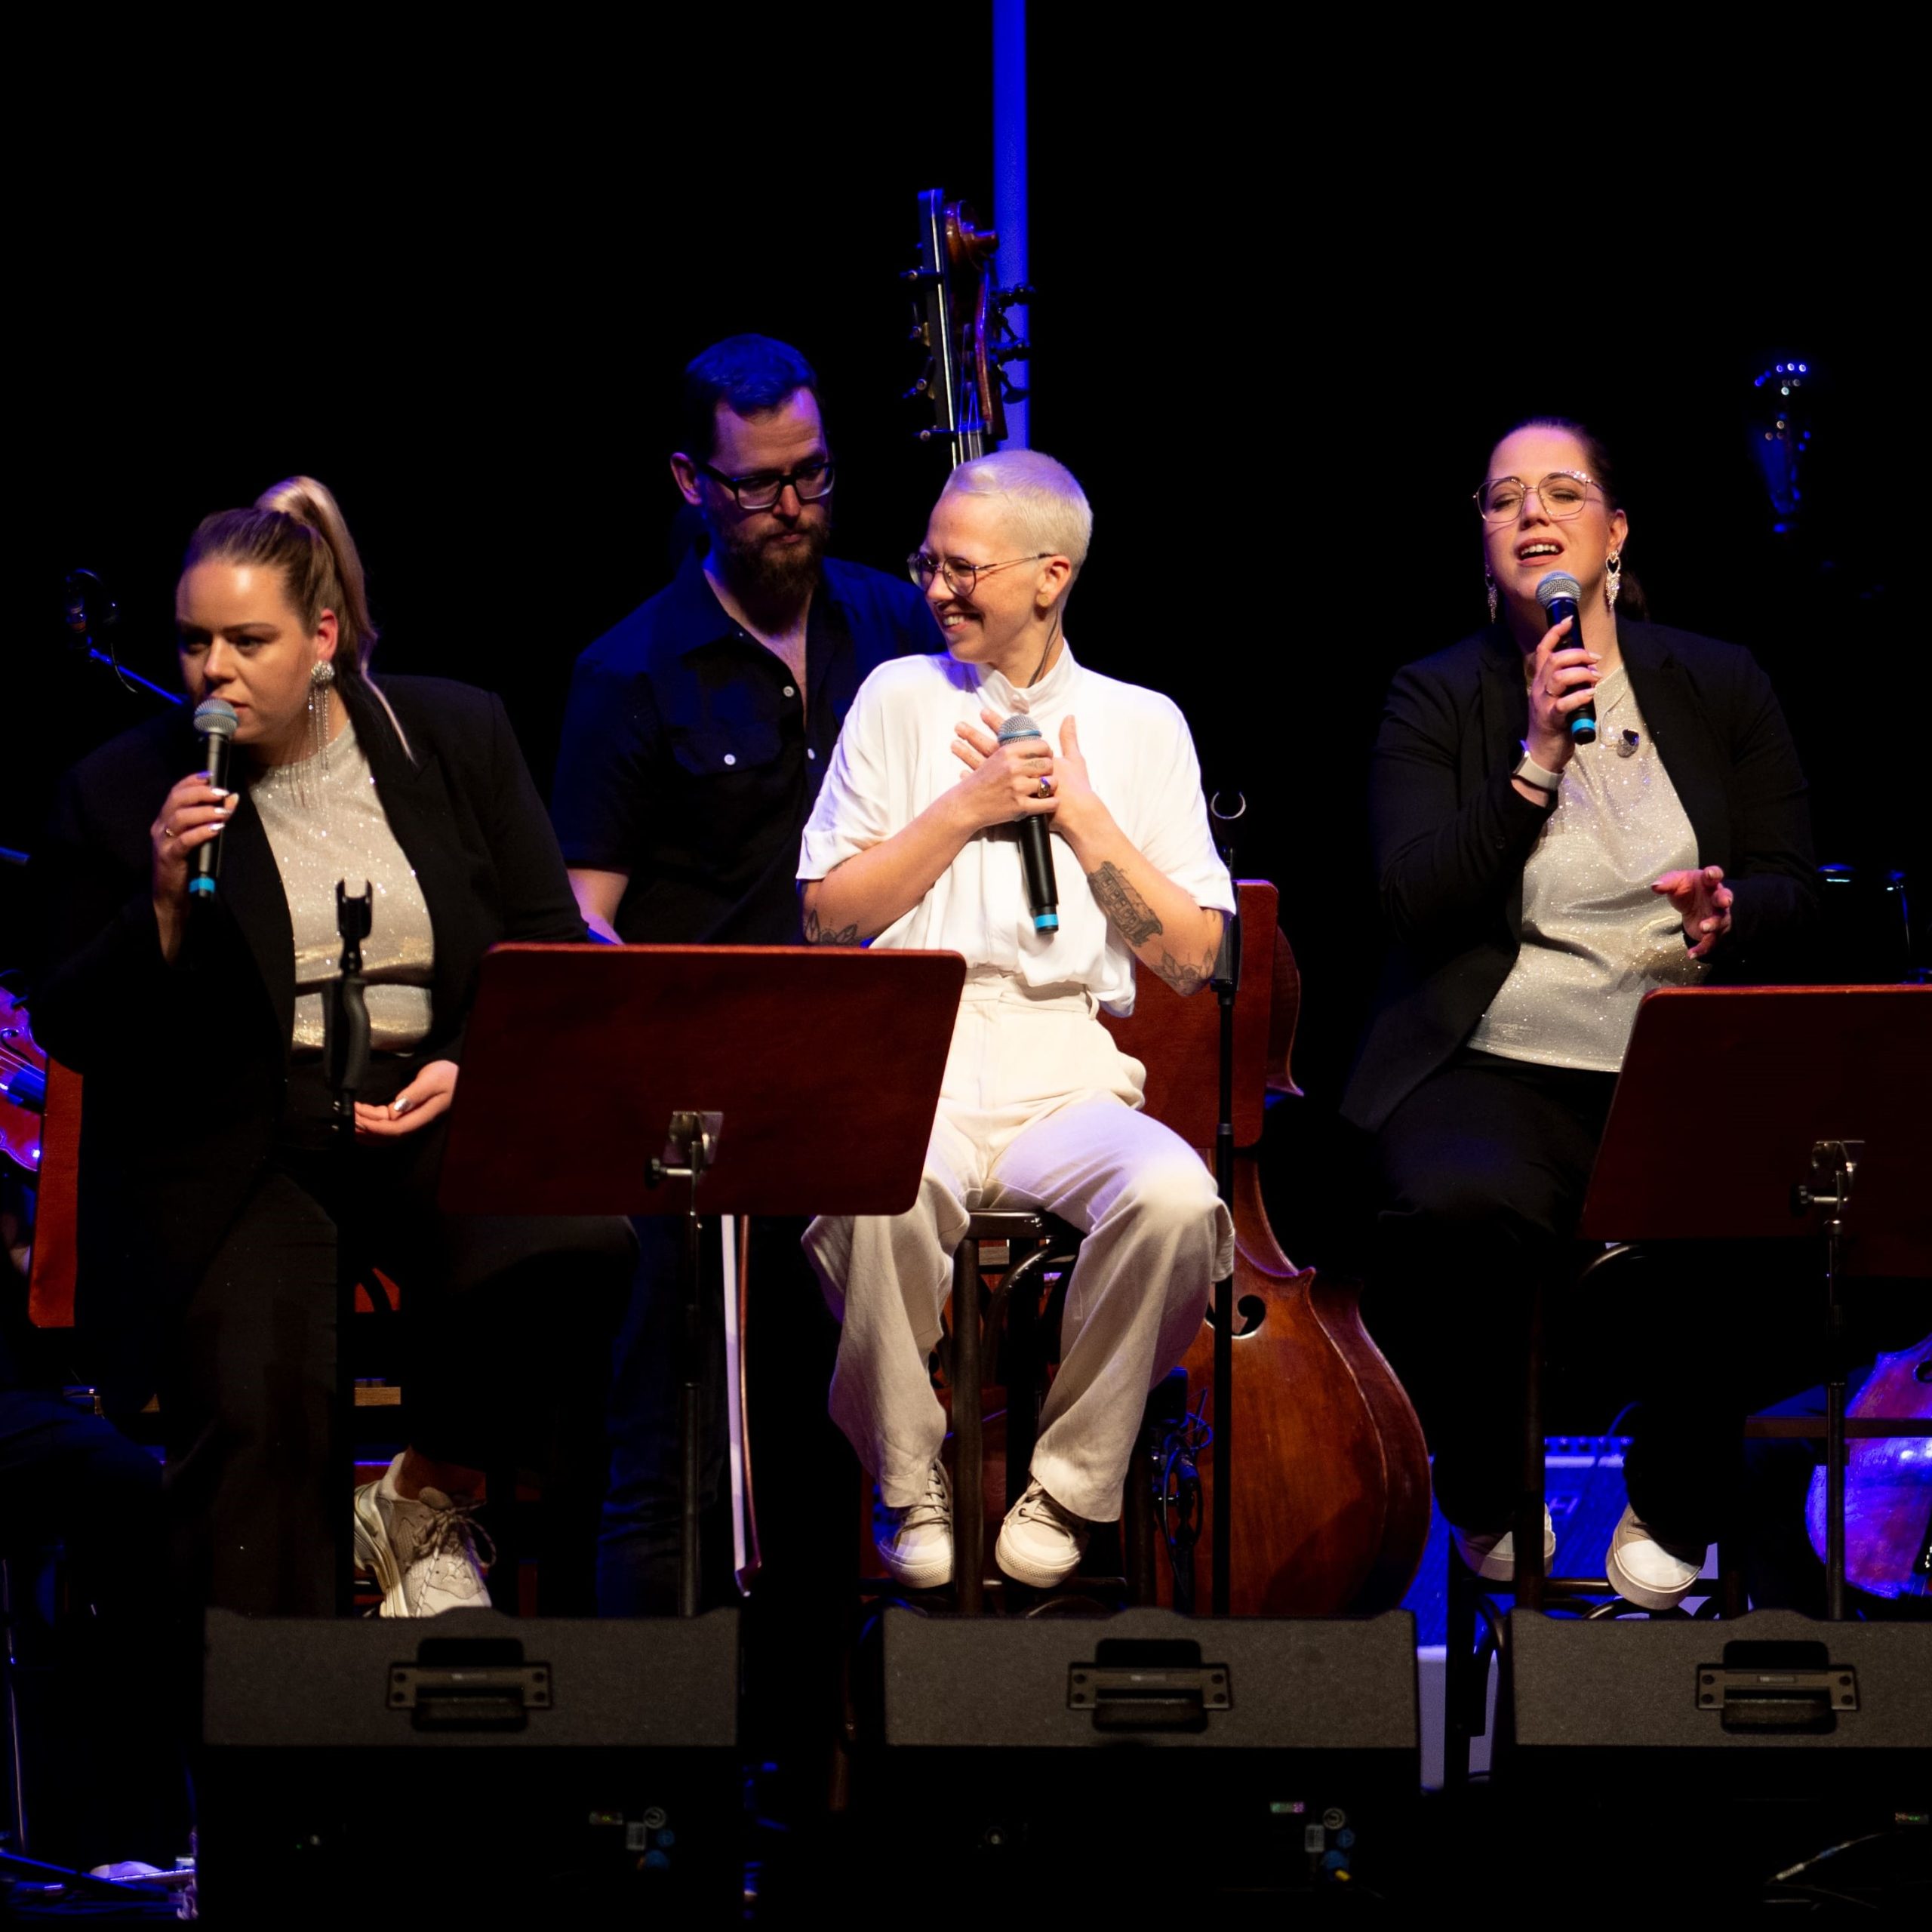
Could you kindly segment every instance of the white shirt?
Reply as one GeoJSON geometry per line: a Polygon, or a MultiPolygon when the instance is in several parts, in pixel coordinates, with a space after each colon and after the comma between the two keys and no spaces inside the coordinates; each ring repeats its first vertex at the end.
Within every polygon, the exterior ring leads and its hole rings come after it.
{"type": "MultiPolygon", "coordinates": [[[[1052,670],[1032,688],[1018,691],[999,672],[957,662],[946,654],[890,660],[866,678],[847,715],[823,784],[803,836],[798,877],[809,881],[898,832],[968,774],[952,749],[958,723],[986,728],[980,713],[1029,712],[1056,754],[1063,721],[1073,715],[1093,788],[1146,862],[1204,908],[1232,914],[1235,904],[1229,877],[1213,846],[1194,746],[1181,712],[1166,696],[1085,670],[1064,645],[1052,670]]],[[[1035,932],[1026,899],[1019,844],[1011,825],[983,829],[969,841],[925,897],[873,940],[875,946],[956,951],[973,967],[1014,972],[1032,986],[1080,986],[1117,1016],[1131,1013],[1134,997],[1134,955],[1096,902],[1068,844],[1051,837],[1060,921],[1057,933],[1035,932]]]]}
{"type": "Polygon", "coordinates": [[[1650,885],[1665,872],[1697,866],[1697,838],[1641,716],[1625,668],[1620,664],[1596,688],[1598,742],[1577,751],[1564,769],[1561,791],[1523,872],[1521,947],[1515,965],[1468,1041],[1472,1048],[1499,1057],[1580,1069],[1618,1071],[1641,998],[1657,986],[1695,985],[1707,976],[1707,963],[1690,958],[1678,912],[1650,885]]]}

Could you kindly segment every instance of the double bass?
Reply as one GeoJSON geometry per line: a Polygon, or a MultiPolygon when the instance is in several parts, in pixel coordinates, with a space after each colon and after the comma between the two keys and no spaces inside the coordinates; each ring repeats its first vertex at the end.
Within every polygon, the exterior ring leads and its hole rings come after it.
{"type": "MultiPolygon", "coordinates": [[[[1371,1614],[1399,1604],[1420,1562],[1430,1526],[1430,1473],[1422,1429],[1404,1391],[1362,1324],[1354,1288],[1291,1261],[1270,1226],[1263,1196],[1258,1156],[1267,1095],[1300,1096],[1289,1066],[1301,989],[1292,947],[1277,925],[1278,895],[1272,884],[1242,880],[1238,888],[1245,958],[1233,1009],[1235,1323],[1232,1339],[1232,1469],[1229,1609],[1235,1616],[1371,1614]]],[[[1217,1126],[1220,1011],[1208,993],[1182,997],[1152,974],[1140,974],[1133,1017],[1106,1022],[1121,1048],[1148,1067],[1145,1108],[1208,1158],[1217,1126]]],[[[1206,1322],[1186,1358],[1189,1414],[1212,1429],[1214,1329],[1206,1322]]],[[[1194,1594],[1183,1574],[1162,1564],[1156,1573],[1161,1601],[1186,1604],[1194,1594]]],[[[1201,1502],[1210,1518],[1217,1503],[1210,1463],[1199,1459],[1201,1502]]]]}

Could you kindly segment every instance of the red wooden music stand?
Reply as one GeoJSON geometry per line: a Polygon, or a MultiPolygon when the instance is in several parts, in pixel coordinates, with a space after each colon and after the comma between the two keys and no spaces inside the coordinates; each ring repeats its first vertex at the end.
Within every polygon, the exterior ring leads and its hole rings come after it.
{"type": "Polygon", "coordinates": [[[915,1201],[966,968],[956,953],[829,948],[516,945],[497,946],[485,960],[466,1037],[439,1198],[447,1211],[540,1214],[683,1214],[688,1220],[682,1385],[683,1489],[679,1614],[697,1614],[699,1215],[896,1214],[915,1201]]]}
{"type": "MultiPolygon", "coordinates": [[[[1846,1367],[1838,1284],[1841,1275],[1932,1275],[1932,986],[1849,986],[1659,989],[1643,1001],[1624,1060],[1578,1229],[1585,1239],[1614,1241],[1823,1236],[1829,1349],[1827,1425],[1827,1614],[1844,1616],[1846,1367]]],[[[1540,1546],[1540,1509],[1533,1537],[1518,1524],[1517,1552],[1540,1546]]]]}

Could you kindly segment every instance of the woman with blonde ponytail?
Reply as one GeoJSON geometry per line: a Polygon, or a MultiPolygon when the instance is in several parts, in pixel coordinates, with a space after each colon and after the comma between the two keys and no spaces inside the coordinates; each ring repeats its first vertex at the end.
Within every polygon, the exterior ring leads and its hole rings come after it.
{"type": "Polygon", "coordinates": [[[235,716],[227,786],[211,783],[183,711],[112,740],[67,774],[37,860],[46,908],[33,1009],[38,1037],[86,1078],[78,1307],[113,1414],[161,1395],[186,1580],[202,1601],[257,1613],[326,1614],[334,1599],[325,1447],[337,1358],[333,1280],[337,1226],[350,1217],[358,1252],[401,1286],[412,1444],[353,1498],[357,1557],[381,1590],[384,1615],[423,1615],[486,1601],[471,1519],[479,1474],[512,1422],[528,1423],[549,1454],[559,1546],[545,1558],[546,1607],[589,1609],[604,1452],[597,1420],[609,1325],[629,1278],[632,1238],[622,1220],[443,1217],[435,1199],[447,1119],[458,1090],[463,1034],[483,953],[498,941],[586,939],[559,853],[498,698],[446,680],[369,676],[376,636],[361,559],[334,496],[315,479],[298,475],[197,527],[175,596],[180,669],[191,705],[220,698],[235,716]],[[364,947],[374,1063],[356,1109],[358,1153],[351,1171],[333,1145],[321,1054],[324,997],[340,954],[334,891],[339,879],[374,885],[374,928],[364,947]],[[219,839],[218,884],[189,907],[196,850],[219,839]],[[513,1390],[500,1367],[512,1319],[520,1360],[513,1390]],[[515,1414],[527,1390],[542,1416],[515,1414]]]}

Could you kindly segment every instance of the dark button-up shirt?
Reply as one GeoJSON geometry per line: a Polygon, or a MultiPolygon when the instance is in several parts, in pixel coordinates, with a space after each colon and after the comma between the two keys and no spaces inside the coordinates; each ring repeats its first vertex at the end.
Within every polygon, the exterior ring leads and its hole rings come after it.
{"type": "Polygon", "coordinates": [[[582,654],[574,672],[553,792],[552,819],[568,866],[626,873],[629,881],[613,924],[632,943],[795,943],[801,933],[795,875],[800,839],[847,710],[866,675],[889,657],[937,649],[940,641],[920,595],[910,583],[850,562],[828,558],[810,608],[807,632],[807,684],[802,697],[785,663],[737,624],[719,603],[694,552],[669,585],[582,654]]]}

